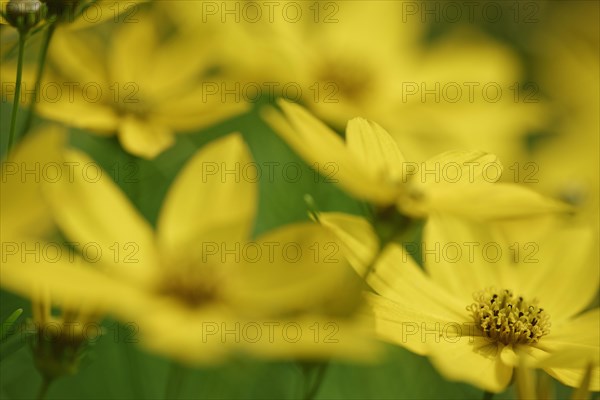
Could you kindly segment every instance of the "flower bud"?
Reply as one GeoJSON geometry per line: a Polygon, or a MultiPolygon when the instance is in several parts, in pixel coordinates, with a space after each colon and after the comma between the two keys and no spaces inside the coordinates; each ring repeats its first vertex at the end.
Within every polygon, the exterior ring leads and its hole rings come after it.
{"type": "Polygon", "coordinates": [[[39,23],[44,17],[44,10],[45,8],[41,1],[37,0],[10,0],[6,7],[6,19],[11,25],[21,31],[27,31],[39,23]]]}

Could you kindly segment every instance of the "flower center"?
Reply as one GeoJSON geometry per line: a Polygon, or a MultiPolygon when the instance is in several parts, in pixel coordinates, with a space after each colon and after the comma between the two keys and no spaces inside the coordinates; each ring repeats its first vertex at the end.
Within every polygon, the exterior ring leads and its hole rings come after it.
{"type": "Polygon", "coordinates": [[[488,338],[507,344],[533,344],[538,342],[541,337],[549,333],[550,324],[548,315],[543,308],[538,307],[538,300],[527,301],[521,296],[514,296],[511,290],[497,291],[491,288],[473,294],[475,302],[468,306],[466,310],[471,311],[475,323],[488,338]]]}
{"type": "Polygon", "coordinates": [[[157,291],[159,295],[168,297],[177,301],[189,308],[196,309],[213,302],[218,301],[220,293],[220,286],[221,282],[219,275],[215,272],[213,268],[207,267],[205,268],[190,268],[186,269],[187,273],[180,271],[170,273],[165,275],[157,291]]]}
{"type": "Polygon", "coordinates": [[[324,93],[334,95],[337,91],[344,97],[356,101],[360,101],[373,85],[373,81],[371,71],[364,65],[353,62],[338,61],[327,62],[323,65],[321,70],[317,74],[320,81],[325,85],[322,89],[324,93]],[[331,84],[336,86],[325,86],[331,84]]]}

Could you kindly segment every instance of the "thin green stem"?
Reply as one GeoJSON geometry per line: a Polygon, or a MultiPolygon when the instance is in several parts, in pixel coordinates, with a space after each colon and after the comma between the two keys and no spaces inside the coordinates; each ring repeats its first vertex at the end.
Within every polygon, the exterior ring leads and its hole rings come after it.
{"type": "Polygon", "coordinates": [[[494,392],[484,391],[483,395],[482,400],[492,400],[494,396],[494,392]]]}
{"type": "Polygon", "coordinates": [[[22,131],[24,136],[28,132],[31,126],[40,90],[43,75],[45,68],[48,50],[52,38],[57,24],[54,22],[49,25],[47,30],[44,35],[42,46],[40,52],[36,74],[36,78],[34,90],[33,99],[26,115],[24,126],[22,131]]]}
{"type": "Polygon", "coordinates": [[[24,56],[25,44],[27,37],[25,33],[19,31],[18,56],[18,60],[16,76],[16,80],[15,93],[11,118],[11,123],[8,142],[7,153],[11,151],[15,142],[15,138],[16,124],[18,111],[20,100],[21,88],[22,80],[23,60],[24,56]]]}
{"type": "Polygon", "coordinates": [[[165,388],[165,399],[169,400],[173,400],[177,398],[179,394],[185,371],[185,367],[180,364],[176,362],[173,362],[170,367],[165,388]]]}
{"type": "Polygon", "coordinates": [[[52,379],[45,377],[44,377],[36,398],[38,400],[43,400],[45,397],[52,382],[52,379]]]}
{"type": "MultiPolygon", "coordinates": [[[[313,400],[318,392],[324,379],[327,370],[329,366],[329,362],[325,362],[317,366],[318,369],[316,373],[316,377],[314,383],[310,387],[306,392],[304,396],[304,400],[313,400]]],[[[308,374],[310,374],[306,373],[306,378],[309,383],[310,381],[308,374]]]]}

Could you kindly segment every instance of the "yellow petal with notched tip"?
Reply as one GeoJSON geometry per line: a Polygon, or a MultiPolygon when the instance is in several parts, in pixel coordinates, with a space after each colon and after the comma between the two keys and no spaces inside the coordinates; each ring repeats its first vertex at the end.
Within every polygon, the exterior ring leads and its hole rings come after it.
{"type": "Polygon", "coordinates": [[[512,375],[512,367],[503,363],[500,356],[504,345],[490,342],[487,338],[463,336],[461,337],[441,339],[437,342],[433,341],[428,342],[431,348],[431,361],[444,377],[450,380],[463,381],[495,393],[503,391],[509,383],[512,375]]]}
{"type": "Polygon", "coordinates": [[[495,155],[479,151],[448,151],[433,157],[427,160],[420,165],[416,176],[416,180],[424,184],[434,184],[438,183],[461,184],[492,183],[496,182],[501,176],[503,168],[495,155]]]}
{"type": "Polygon", "coordinates": [[[354,118],[348,122],[346,130],[346,139],[348,148],[358,159],[362,165],[374,170],[375,174],[385,182],[389,183],[402,181],[403,177],[403,165],[406,160],[394,139],[380,126],[376,123],[362,118],[354,118]]]}
{"type": "Polygon", "coordinates": [[[379,250],[379,241],[375,232],[368,221],[365,218],[349,214],[330,212],[325,212],[318,215],[320,223],[325,227],[331,230],[338,239],[344,253],[350,263],[360,276],[364,276],[367,269],[373,261],[379,250]]]}
{"type": "Polygon", "coordinates": [[[175,140],[173,133],[168,127],[160,124],[152,120],[143,120],[131,115],[127,115],[120,120],[119,131],[119,140],[124,149],[133,154],[143,158],[150,159],[154,158],[168,148],[172,146],[175,140]]]}
{"type": "Polygon", "coordinates": [[[427,212],[436,211],[452,214],[474,220],[485,221],[520,218],[553,213],[565,212],[569,210],[568,206],[549,198],[543,196],[527,188],[512,184],[496,183],[492,184],[484,183],[485,184],[461,185],[445,184],[428,186],[424,195],[425,199],[423,206],[427,212]]]}
{"type": "Polygon", "coordinates": [[[355,155],[349,151],[341,138],[325,125],[300,106],[286,101],[280,101],[279,104],[284,112],[285,116],[271,108],[263,110],[262,116],[276,133],[282,137],[290,147],[300,154],[308,164],[320,168],[333,164],[337,170],[332,178],[341,186],[351,194],[359,198],[382,204],[388,204],[392,203],[396,195],[395,191],[386,186],[369,165],[365,164],[355,155]]]}

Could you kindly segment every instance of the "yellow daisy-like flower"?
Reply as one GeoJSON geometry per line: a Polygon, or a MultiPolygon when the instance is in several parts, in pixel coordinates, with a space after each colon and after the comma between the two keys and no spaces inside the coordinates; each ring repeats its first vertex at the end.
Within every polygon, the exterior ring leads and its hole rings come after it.
{"type": "Polygon", "coordinates": [[[38,109],[43,116],[103,135],[117,135],[123,147],[131,153],[144,158],[153,158],[174,143],[174,133],[202,128],[247,110],[249,105],[241,101],[227,103],[218,98],[205,96],[201,81],[211,74],[211,58],[208,52],[208,46],[201,48],[189,43],[187,37],[177,34],[168,39],[162,38],[157,30],[155,16],[139,12],[136,23],[123,24],[112,34],[111,43],[107,46],[93,30],[84,32],[57,32],[52,43],[51,55],[57,72],[55,77],[62,89],[57,99],[40,102],[38,109]]]}
{"type": "Polygon", "coordinates": [[[530,243],[535,252],[527,248],[519,255],[490,238],[481,230],[474,234],[469,227],[452,219],[433,217],[424,235],[423,252],[425,271],[418,267],[401,245],[389,245],[378,260],[367,282],[376,293],[366,294],[375,314],[377,334],[384,340],[405,347],[418,354],[427,355],[442,374],[449,379],[464,381],[489,391],[500,392],[508,385],[515,367],[541,368],[564,384],[575,387],[580,385],[587,368],[592,365],[591,390],[600,391],[598,322],[600,317],[598,308],[585,311],[598,291],[598,267],[588,262],[593,236],[588,230],[574,229],[552,233],[545,240],[530,243]],[[494,251],[480,251],[489,243],[494,251]],[[463,253],[457,253],[458,246],[463,246],[463,253]],[[468,244],[474,251],[467,251],[468,244]]]}
{"type": "MultiPolygon", "coordinates": [[[[39,262],[43,253],[45,257],[53,258],[56,251],[67,251],[53,239],[57,229],[49,203],[41,200],[44,187],[68,176],[68,169],[62,154],[66,138],[65,132],[54,126],[42,128],[28,136],[2,163],[2,189],[0,193],[0,229],[2,245],[3,264],[0,270],[4,270],[8,261],[15,258],[28,257],[33,262],[39,262]],[[40,242],[49,245],[42,249],[40,242]]],[[[36,367],[46,380],[50,381],[62,375],[74,373],[78,366],[82,349],[92,334],[101,335],[96,308],[87,302],[77,301],[63,302],[61,315],[52,312],[53,299],[44,280],[23,283],[30,296],[33,315],[32,321],[28,329],[34,333],[33,353],[36,367]]]]}
{"type": "Polygon", "coordinates": [[[252,166],[250,155],[239,134],[234,134],[207,145],[196,154],[178,176],[168,193],[155,230],[139,214],[109,178],[90,181],[78,166],[85,166],[91,161],[79,151],[65,151],[65,160],[76,167],[71,181],[63,180],[47,187],[45,192],[61,231],[76,247],[76,261],[69,260],[69,253],[48,264],[14,256],[0,270],[2,286],[31,297],[35,285],[43,284],[57,304],[83,303],[138,326],[143,344],[150,349],[189,363],[220,362],[233,352],[269,357],[315,358],[329,356],[356,358],[373,357],[368,319],[355,318],[360,298],[360,284],[352,285],[353,274],[337,249],[337,242],[328,231],[317,224],[307,223],[281,228],[254,240],[250,238],[257,206],[257,184],[231,172],[252,166]],[[348,296],[338,295],[342,288],[348,296]]]}
{"type": "Polygon", "coordinates": [[[407,161],[393,138],[377,123],[360,118],[354,118],[348,122],[345,142],[333,131],[298,105],[280,100],[284,115],[272,109],[265,110],[263,116],[276,132],[311,165],[323,171],[329,166],[334,166],[334,172],[329,178],[354,196],[383,207],[396,206],[400,212],[413,217],[421,218],[435,211],[476,219],[485,220],[531,216],[564,209],[562,205],[521,186],[497,182],[502,172],[502,166],[494,155],[478,151],[455,151],[444,153],[420,163],[407,161]]]}
{"type": "MultiPolygon", "coordinates": [[[[522,138],[530,130],[539,128],[543,123],[544,106],[537,97],[525,102],[518,88],[524,74],[517,55],[509,47],[461,24],[435,41],[427,37],[428,24],[423,22],[423,14],[410,12],[426,5],[402,2],[369,0],[367,5],[362,1],[301,2],[285,1],[277,3],[269,14],[265,5],[262,9],[262,16],[256,19],[242,18],[238,24],[243,30],[230,48],[241,79],[247,82],[279,83],[275,92],[291,100],[303,103],[320,118],[339,129],[350,119],[359,115],[392,128],[390,133],[403,143],[403,151],[412,158],[425,159],[448,149],[469,146],[491,152],[511,161],[522,151],[522,138]]],[[[225,7],[214,6],[215,14],[203,12],[198,3],[194,3],[198,9],[196,13],[197,24],[232,19],[222,12],[225,7]]],[[[251,17],[258,6],[249,8],[251,17]]]]}

